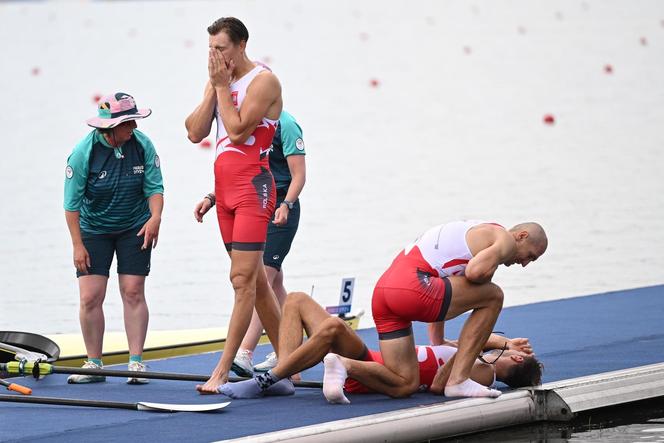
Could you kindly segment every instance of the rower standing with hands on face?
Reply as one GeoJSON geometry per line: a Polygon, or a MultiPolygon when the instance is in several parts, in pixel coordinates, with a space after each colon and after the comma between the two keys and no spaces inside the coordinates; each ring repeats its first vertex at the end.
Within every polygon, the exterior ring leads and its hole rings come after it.
{"type": "MultiPolygon", "coordinates": [[[[305,147],[301,128],[293,116],[284,110],[280,116],[279,123],[271,147],[269,158],[270,170],[274,177],[276,185],[276,208],[273,220],[269,222],[263,260],[269,283],[282,308],[288,293],[284,285],[283,263],[290,250],[299,226],[300,214],[300,205],[299,196],[305,184],[306,178],[305,147]]],[[[256,311],[254,310],[250,325],[232,365],[232,369],[238,376],[251,377],[255,372],[265,372],[276,366],[278,362],[275,351],[268,354],[265,361],[254,366],[253,353],[262,335],[263,327],[256,311]]],[[[215,196],[213,192],[204,197],[195,207],[194,218],[201,223],[205,214],[214,206],[215,196]]]]}
{"type": "Polygon", "coordinates": [[[231,259],[230,279],[235,293],[235,301],[230,321],[225,349],[209,380],[196,388],[202,393],[217,393],[217,388],[227,381],[232,363],[248,327],[254,306],[277,353],[280,312],[276,298],[268,282],[262,258],[267,234],[267,227],[275,208],[276,197],[274,180],[269,168],[268,155],[282,109],[281,87],[276,76],[265,67],[254,63],[248,58],[245,51],[248,38],[248,30],[238,18],[227,17],[216,20],[208,29],[210,50],[208,60],[209,78],[202,101],[185,121],[189,139],[196,144],[210,133],[212,122],[216,120],[217,130],[214,168],[215,178],[215,194],[208,198],[215,203],[222,239],[231,259]]]}

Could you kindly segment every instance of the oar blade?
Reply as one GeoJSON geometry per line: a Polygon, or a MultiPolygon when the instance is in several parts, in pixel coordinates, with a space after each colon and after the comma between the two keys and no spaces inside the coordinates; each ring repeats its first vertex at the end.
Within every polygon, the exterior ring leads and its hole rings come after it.
{"type": "Polygon", "coordinates": [[[142,402],[137,402],[137,409],[140,411],[165,412],[211,412],[221,410],[227,406],[232,402],[228,401],[229,402],[206,404],[168,404],[164,403],[142,402]]]}

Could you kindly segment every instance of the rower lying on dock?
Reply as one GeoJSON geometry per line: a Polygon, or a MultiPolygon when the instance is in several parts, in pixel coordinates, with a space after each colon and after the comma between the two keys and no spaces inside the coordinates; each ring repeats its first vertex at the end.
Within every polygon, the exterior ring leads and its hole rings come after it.
{"type": "MultiPolygon", "coordinates": [[[[266,395],[294,395],[294,387],[290,377],[323,361],[325,365],[325,376],[323,384],[324,395],[330,403],[350,403],[343,393],[372,393],[371,387],[349,378],[343,365],[337,364],[339,357],[349,358],[382,364],[380,352],[368,349],[359,336],[340,318],[329,314],[308,295],[301,292],[289,293],[283,308],[280,329],[280,357],[278,365],[266,373],[242,382],[223,384],[218,391],[232,398],[257,398],[266,395]],[[308,338],[303,344],[302,328],[306,331],[308,338]]],[[[512,387],[530,386],[540,384],[542,367],[532,352],[529,341],[524,338],[509,339],[492,333],[486,344],[486,349],[502,349],[500,356],[489,359],[489,363],[476,359],[471,372],[471,378],[484,386],[491,386],[498,380],[512,387]]],[[[419,365],[420,391],[428,391],[438,370],[444,371],[445,364],[453,361],[457,348],[449,345],[416,346],[419,365]]]]}

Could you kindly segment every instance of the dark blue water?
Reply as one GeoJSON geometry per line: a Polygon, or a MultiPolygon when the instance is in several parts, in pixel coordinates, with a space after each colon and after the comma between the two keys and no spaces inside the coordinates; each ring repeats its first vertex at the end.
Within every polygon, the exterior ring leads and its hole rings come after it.
{"type": "Polygon", "coordinates": [[[441,440],[448,442],[598,442],[664,442],[664,398],[634,403],[621,407],[608,408],[579,416],[571,422],[565,423],[554,423],[550,422],[538,424],[491,431],[453,439],[441,440]]]}

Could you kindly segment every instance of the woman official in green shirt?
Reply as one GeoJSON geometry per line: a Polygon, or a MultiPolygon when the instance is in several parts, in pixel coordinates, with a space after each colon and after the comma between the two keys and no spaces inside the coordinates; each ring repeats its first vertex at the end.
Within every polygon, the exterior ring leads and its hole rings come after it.
{"type": "MultiPolygon", "coordinates": [[[[88,125],[94,128],[74,149],[67,161],[64,198],[65,214],[73,245],[73,257],[79,283],[80,297],[80,322],[88,358],[83,368],[102,368],[102,347],[105,324],[103,305],[112,259],[116,255],[120,289],[124,310],[124,319],[130,354],[129,370],[140,372],[145,371],[142,356],[149,316],[144,293],[145,279],[150,270],[151,249],[157,245],[163,202],[163,185],[159,158],[150,139],[137,129],[136,120],[150,116],[150,109],[138,109],[132,96],[120,92],[100,99],[98,116],[87,121],[88,125]]],[[[88,383],[105,381],[105,376],[73,375],[68,378],[68,383],[88,383]]],[[[147,383],[147,378],[134,377],[127,379],[130,384],[147,383]]]]}

